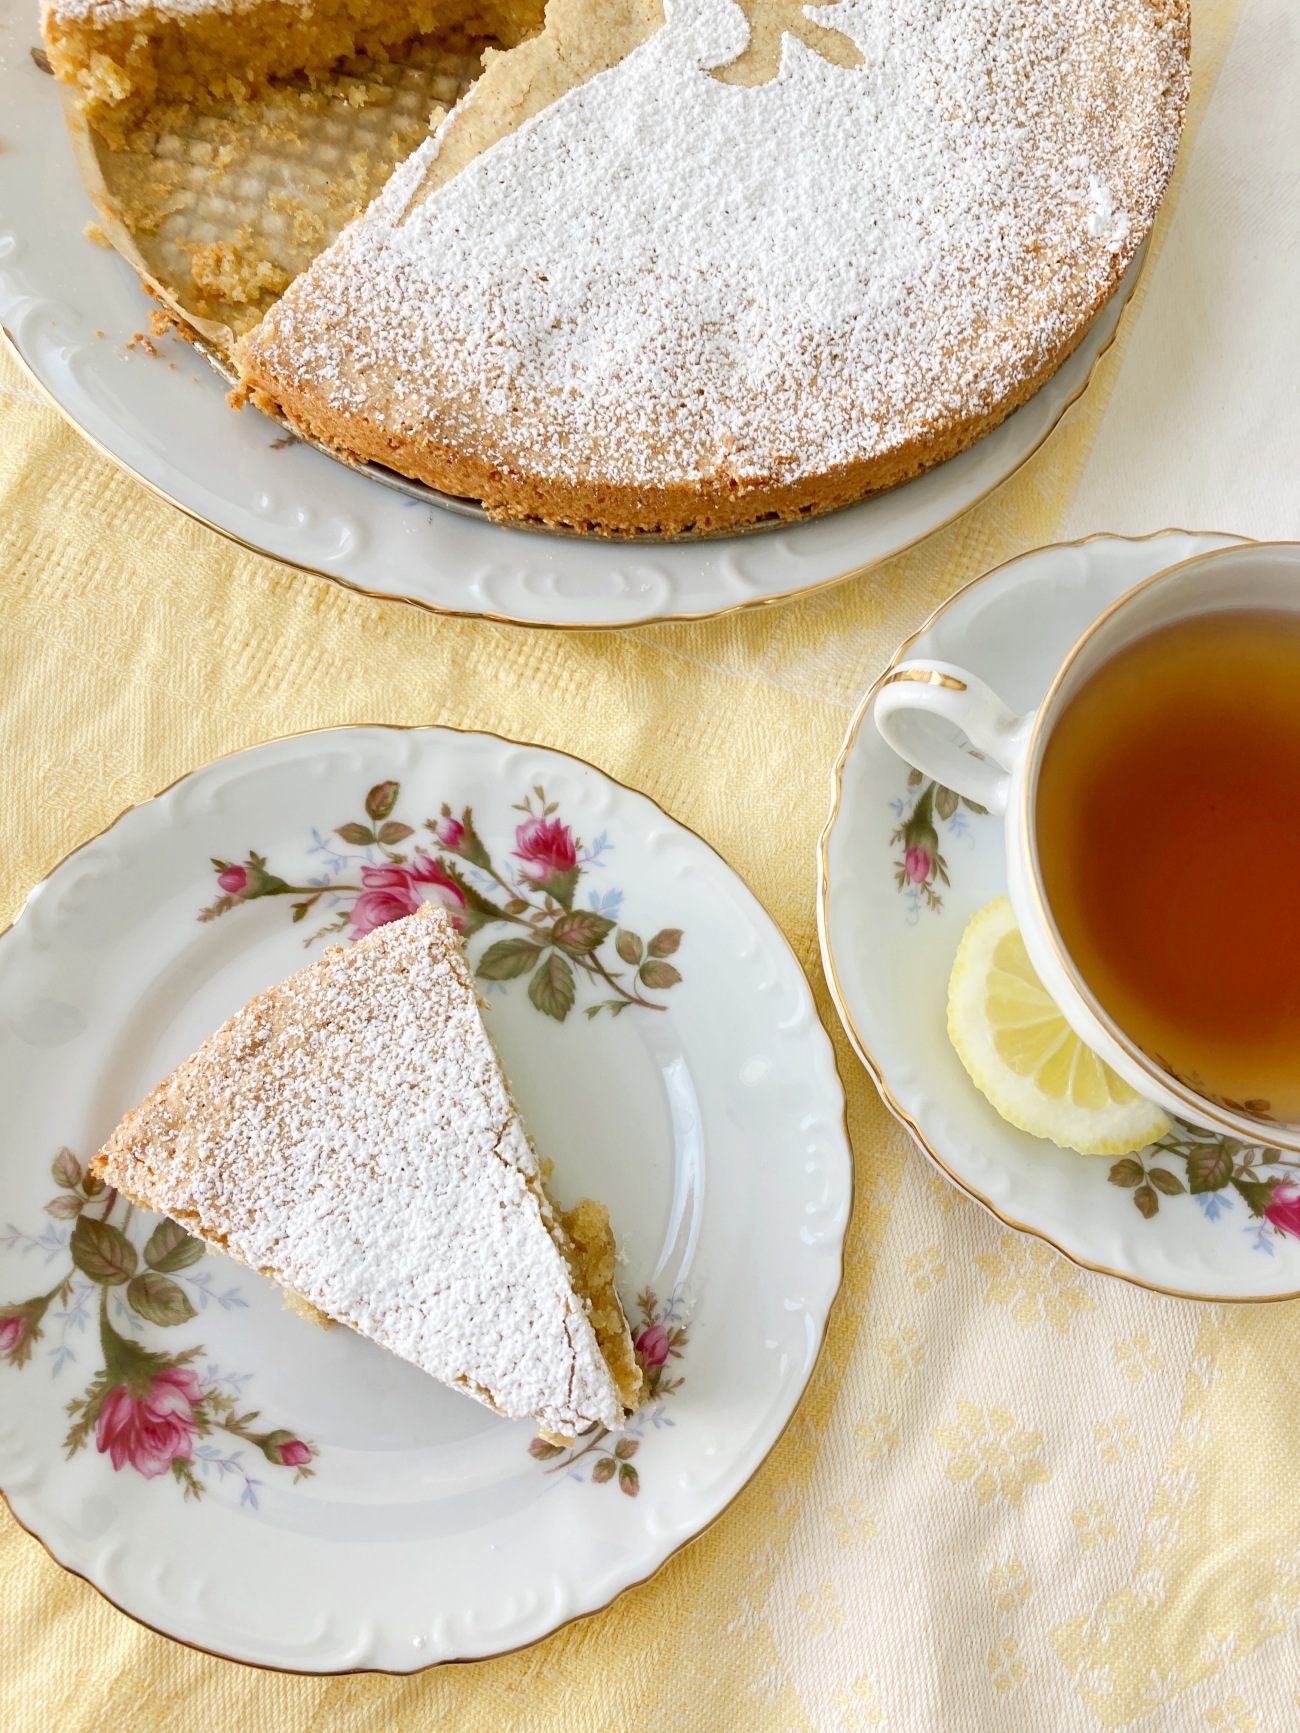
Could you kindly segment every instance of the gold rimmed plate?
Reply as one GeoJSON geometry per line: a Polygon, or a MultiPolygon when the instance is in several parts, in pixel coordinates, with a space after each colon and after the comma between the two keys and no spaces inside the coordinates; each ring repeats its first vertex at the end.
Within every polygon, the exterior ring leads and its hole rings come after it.
{"type": "MultiPolygon", "coordinates": [[[[830,814],[819,845],[819,933],[826,972],[845,1029],[891,1109],[943,1171],[1008,1225],[1039,1235],[1077,1263],[1162,1292],[1216,1300],[1290,1299],[1300,1293],[1300,1168],[1279,1151],[1247,1148],[1214,1132],[1177,1124],[1160,1144],[1119,1160],[1079,1156],[1021,1132],[1002,1121],[971,1082],[946,1037],[947,984],[958,942],[972,913],[1006,891],[1002,824],[915,773],[884,744],[871,718],[874,696],[900,661],[930,657],[973,670],[1024,714],[1035,709],[1070,646],[1120,595],[1157,572],[1239,538],[1173,530],[1136,540],[1107,536],[1036,550],[992,571],[956,593],[899,651],[858,708],[832,776],[830,814]]],[[[1141,838],[1133,838],[1133,871],[1142,871],[1141,838]]]]}
{"type": "Polygon", "coordinates": [[[486,521],[473,502],[448,502],[401,478],[368,476],[293,438],[256,410],[230,411],[223,380],[177,337],[144,346],[148,306],[132,269],[112,251],[90,245],[82,230],[94,214],[78,178],[54,82],[11,43],[34,26],[15,0],[0,0],[0,17],[12,47],[0,63],[0,223],[0,327],[35,382],[92,442],[156,493],[250,550],[377,597],[399,599],[438,612],[537,626],[598,629],[703,617],[788,599],[855,576],[949,523],[1005,481],[1035,452],[1085,387],[1114,333],[1142,266],[1140,256],[1075,353],[1033,398],[975,446],[902,487],[837,513],[761,533],[687,541],[565,537],[505,527],[486,521]]]}
{"type": "Polygon", "coordinates": [[[0,1168],[0,1485],[16,1516],[57,1559],[150,1628],[225,1657],[298,1671],[415,1670],[439,1661],[491,1656],[536,1640],[644,1579],[727,1508],[778,1440],[811,1374],[839,1279],[853,1181],[842,1088],[805,976],[778,929],[715,851],[644,797],[563,753],[455,730],[351,727],[289,737],[219,760],[130,812],[52,871],[0,942],[0,1075],[8,1121],[0,1168]],[[608,1203],[622,1253],[618,1279],[646,1377],[647,1399],[624,1434],[589,1433],[566,1448],[499,1417],[341,1327],[320,1331],[285,1309],[272,1285],[87,1181],[86,1163],[122,1113],[239,1006],[316,955],[432,898],[465,922],[493,1037],[562,1205],[588,1194],[608,1203]],[[531,923],[526,972],[494,965],[524,912],[531,923]],[[548,938],[544,882],[569,906],[563,946],[548,938]]]}

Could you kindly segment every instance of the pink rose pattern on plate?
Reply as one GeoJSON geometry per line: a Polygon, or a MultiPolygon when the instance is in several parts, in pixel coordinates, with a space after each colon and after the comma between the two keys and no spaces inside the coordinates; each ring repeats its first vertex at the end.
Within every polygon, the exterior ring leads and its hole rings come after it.
{"type": "MultiPolygon", "coordinates": [[[[1300,1164],[1267,1145],[1249,1145],[1232,1138],[1177,1124],[1154,1146],[1114,1162],[1107,1175],[1109,1183],[1131,1191],[1135,1206],[1146,1221],[1158,1215],[1161,1197],[1191,1196],[1210,1221],[1233,1220],[1239,1204],[1245,1207],[1244,1229],[1256,1250],[1274,1256],[1279,1238],[1300,1236],[1300,1164]],[[1183,1164],[1183,1178],[1169,1163],[1183,1164]]],[[[937,912],[943,904],[935,885],[950,885],[947,863],[940,849],[938,825],[954,836],[970,835],[962,807],[978,815],[987,811],[912,769],[908,778],[908,795],[891,803],[897,824],[888,838],[891,848],[903,850],[894,863],[896,885],[909,903],[909,920],[914,923],[923,907],[937,912]]]]}
{"type": "Polygon", "coordinates": [[[140,1248],[129,1234],[134,1208],[88,1170],[65,1148],[51,1165],[59,1193],[44,1206],[51,1221],[39,1237],[10,1226],[0,1238],[0,1247],[69,1261],[56,1282],[42,1294],[0,1307],[0,1360],[17,1369],[29,1364],[34,1346],[49,1336],[54,1376],[77,1357],[69,1339],[95,1328],[102,1361],[84,1392],[66,1406],[72,1423],[63,1444],[70,1457],[91,1441],[117,1472],[130,1469],[150,1480],[170,1475],[188,1497],[200,1497],[207,1479],[243,1481],[239,1502],[257,1509],[259,1481],[244,1464],[247,1445],[275,1467],[293,1469],[295,1480],[311,1474],[316,1447],[286,1428],[258,1429],[258,1411],[237,1412],[246,1374],[223,1374],[210,1365],[201,1375],[193,1364],[205,1351],[200,1345],[170,1353],[149,1348],[139,1338],[148,1324],[166,1329],[188,1323],[209,1301],[225,1309],[245,1304],[235,1288],[219,1294],[207,1272],[194,1272],[206,1249],[170,1219],[158,1221],[140,1248]],[[227,1451],[212,1440],[219,1432],[238,1443],[227,1451]]]}
{"type": "Polygon", "coordinates": [[[1288,1236],[1300,1239],[1300,1162],[1280,1150],[1176,1123],[1157,1144],[1114,1163],[1108,1171],[1109,1182],[1132,1192],[1134,1204],[1145,1219],[1152,1220],[1159,1211],[1161,1198],[1189,1195],[1211,1221],[1235,1220],[1238,1205],[1244,1205],[1244,1228],[1255,1249],[1274,1256],[1277,1240],[1288,1236]],[[1170,1164],[1170,1158],[1184,1169],[1181,1177],[1170,1164]]]}
{"type": "MultiPolygon", "coordinates": [[[[647,941],[619,922],[622,891],[589,892],[585,907],[575,903],[581,881],[613,846],[605,832],[586,847],[539,785],[519,804],[510,861],[499,870],[476,830],[470,807],[455,817],[447,804],[423,825],[435,852],[410,843],[416,829],[394,816],[401,785],[392,779],[369,788],[364,818],[313,834],[311,853],[321,857],[324,871],[306,884],[289,884],[254,850],[241,861],[213,860],[218,896],[198,917],[206,922],[258,898],[289,896],[295,923],[323,904],[334,916],[307,940],[338,932],[350,942],[436,899],[466,938],[494,924],[511,930],[482,951],[475,966],[480,979],[503,982],[528,974],[528,998],[539,1011],[562,1022],[575,1004],[579,978],[603,995],[584,1007],[587,1018],[637,1007],[662,1012],[661,998],[683,978],[671,962],[684,936],[679,928],[663,928],[647,941]]],[[[140,1249],[128,1234],[134,1209],[63,1150],[52,1165],[60,1193],[45,1206],[51,1221],[39,1237],[9,1226],[0,1247],[71,1261],[49,1291],[0,1307],[0,1362],[22,1369],[37,1343],[52,1337],[53,1374],[77,1358],[69,1338],[95,1327],[103,1363],[82,1395],[69,1403],[68,1454],[93,1444],[118,1472],[129,1469],[150,1480],[169,1476],[196,1499],[212,1475],[244,1482],[239,1501],[257,1508],[260,1482],[245,1467],[243,1447],[224,1451],[212,1440],[222,1433],[299,1479],[312,1473],[316,1447],[286,1428],[258,1429],[258,1411],[238,1412],[246,1375],[196,1370],[201,1345],[166,1354],[138,1341],[146,1325],[173,1327],[192,1320],[199,1305],[243,1306],[236,1289],[218,1295],[210,1277],[192,1271],[206,1249],[172,1221],[159,1222],[140,1249]]],[[[643,1425],[666,1425],[661,1400],[680,1386],[664,1369],[687,1345],[678,1294],[663,1309],[649,1290],[641,1296],[637,1352],[646,1375],[648,1399],[631,1431],[589,1464],[594,1482],[617,1479],[623,1493],[635,1497],[639,1482],[633,1462],[643,1425]]],[[[564,1469],[600,1450],[604,1429],[555,1465],[564,1469]]],[[[567,1454],[534,1439],[544,1459],[567,1454]]]]}
{"type": "Polygon", "coordinates": [[[295,923],[321,908],[333,916],[305,942],[336,932],[350,942],[436,899],[467,940],[488,926],[505,926],[510,933],[485,946],[474,967],[482,980],[503,982],[528,975],[528,1000],[542,1013],[563,1022],[575,1005],[580,980],[601,996],[583,1007],[586,1016],[619,1015],[631,1005],[662,1012],[664,1001],[648,996],[669,991],[683,979],[672,961],[684,936],[680,928],[663,928],[647,940],[620,923],[621,890],[588,891],[584,907],[577,900],[583,878],[606,865],[603,856],[614,847],[606,832],[585,846],[539,785],[513,809],[525,815],[514,827],[514,848],[499,868],[476,830],[471,807],[454,816],[448,804],[422,825],[432,853],[412,825],[394,817],[402,789],[393,779],[371,787],[364,800],[365,817],[313,835],[310,852],[320,857],[324,871],[305,884],[292,884],[271,871],[266,857],[252,851],[243,862],[213,859],[219,896],[198,915],[205,922],[251,901],[270,896],[289,896],[295,923]]]}
{"type": "Polygon", "coordinates": [[[527,1447],[534,1459],[551,1464],[545,1471],[597,1484],[616,1483],[623,1494],[635,1498],[640,1490],[640,1474],[633,1462],[647,1431],[675,1424],[664,1411],[664,1400],[679,1390],[685,1379],[669,1374],[668,1361],[682,1358],[689,1340],[683,1291],[679,1285],[663,1305],[649,1287],[638,1296],[636,1309],[641,1322],[633,1331],[634,1350],[643,1374],[642,1402],[625,1432],[619,1435],[611,1448],[607,1443],[612,1434],[599,1425],[567,1447],[536,1435],[527,1447]]]}
{"type": "Polygon", "coordinates": [[[914,768],[908,775],[908,794],[892,803],[897,822],[889,838],[890,848],[902,850],[901,858],[893,860],[896,886],[908,901],[910,919],[915,920],[923,906],[937,912],[942,906],[942,897],[936,887],[950,885],[947,862],[940,849],[939,824],[952,838],[968,835],[966,812],[984,816],[988,809],[923,776],[914,768]]]}
{"type": "Polygon", "coordinates": [[[378,867],[366,866],[361,867],[362,890],[352,908],[350,918],[350,938],[360,938],[380,926],[414,913],[427,901],[435,900],[441,903],[458,927],[462,927],[467,897],[433,857],[417,854],[411,862],[378,867]]]}
{"type": "Polygon", "coordinates": [[[115,1471],[130,1465],[148,1479],[166,1473],[174,1460],[190,1458],[197,1429],[195,1410],[204,1398],[203,1386],[189,1365],[168,1364],[145,1382],[116,1384],[107,1390],[100,1405],[94,1436],[98,1450],[110,1455],[115,1471]]]}
{"type": "Polygon", "coordinates": [[[521,862],[521,873],[534,883],[540,883],[573,870],[577,863],[577,850],[569,827],[557,819],[540,816],[530,818],[516,827],[516,849],[512,852],[521,862]]]}

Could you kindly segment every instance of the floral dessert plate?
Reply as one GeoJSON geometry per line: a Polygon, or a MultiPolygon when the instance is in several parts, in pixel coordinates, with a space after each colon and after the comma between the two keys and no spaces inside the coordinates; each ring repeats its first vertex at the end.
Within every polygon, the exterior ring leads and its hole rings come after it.
{"type": "Polygon", "coordinates": [[[126,1612],[168,1635],[229,1658],[300,1671],[409,1670],[526,1645],[646,1577],[728,1506],[774,1445],[808,1381],[838,1284],[852,1185],[841,1085],[806,979],[782,934],[723,860],[644,797],[560,753],[477,734],[356,727],[290,737],[221,760],[132,811],[53,870],[0,943],[0,1083],[7,1119],[0,1159],[0,1485],[22,1525],[126,1612]],[[237,1008],[330,944],[344,944],[434,898],[461,924],[507,1073],[562,1204],[590,1194],[609,1204],[622,1255],[619,1280],[646,1380],[646,1401],[621,1436],[594,1431],[564,1449],[502,1419],[344,1328],[316,1329],[286,1309],[272,1284],[104,1190],[85,1165],[121,1115],[237,1008]]]}
{"type": "MultiPolygon", "coordinates": [[[[1300,1295],[1300,1163],[1277,1152],[1178,1124],[1156,1145],[1121,1159],[1079,1156],[1019,1131],[1002,1120],[970,1081],[946,1034],[947,985],[958,942],[972,914],[1006,891],[1002,823],[913,771],[883,742],[871,718],[878,680],[856,713],[832,776],[831,812],[820,843],[819,927],[825,968],[846,1030],[889,1106],[943,1171],[1008,1224],[1039,1235],[1078,1263],[1171,1294],[1228,1300],[1262,1300],[1300,1295]]],[[[1132,586],[1160,570],[1238,538],[1173,531],[1136,541],[1107,536],[1035,551],[994,570],[957,593],[898,652],[893,662],[930,656],[970,668],[1022,714],[1039,703],[1066,652],[1095,617],[1132,586]]],[[[1133,871],[1142,871],[1141,838],[1133,838],[1133,871]]],[[[1160,822],[1158,798],[1153,798],[1152,823],[1160,822]]]]}
{"type": "Polygon", "coordinates": [[[280,426],[252,409],[236,415],[225,403],[227,384],[178,337],[147,343],[149,305],[132,268],[114,252],[89,244],[82,230],[95,214],[76,171],[56,86],[27,52],[38,36],[34,0],[0,0],[0,325],[35,381],[98,447],[183,511],[258,552],[373,595],[401,599],[439,611],[551,627],[620,627],[654,620],[694,618],[783,599],[857,574],[951,521],[1002,483],[1032,455],[1085,388],[1099,356],[1109,345],[1141,268],[1142,254],[1075,353],[1029,402],[973,447],[908,484],[836,514],[760,534],[690,542],[582,540],[504,527],[443,508],[426,492],[385,485],[284,434],[280,426]]]}

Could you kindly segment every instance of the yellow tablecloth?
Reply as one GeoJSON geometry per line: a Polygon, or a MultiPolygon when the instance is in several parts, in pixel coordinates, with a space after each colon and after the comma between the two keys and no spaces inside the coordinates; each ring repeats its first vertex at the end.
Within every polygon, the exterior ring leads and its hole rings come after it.
{"type": "MultiPolygon", "coordinates": [[[[859,1176],[845,1280],[818,1375],[791,1428],[752,1486],[708,1533],[613,1608],[523,1653],[410,1678],[294,1679],[211,1659],[145,1632],[55,1565],[7,1514],[0,1515],[0,1725],[11,1733],[459,1729],[831,1730],[1268,1729],[1300,1726],[1300,1500],[1297,1496],[1300,1316],[1294,1306],[1224,1309],[1170,1301],[1077,1270],[1037,1242],[1009,1233],[935,1174],[888,1116],[836,1028],[859,1176]]],[[[813,847],[825,814],[828,770],[859,692],[902,635],[961,582],[1011,553],[1096,529],[1213,528],[1300,537],[1300,327],[1294,298],[1300,252],[1300,18],[1293,0],[1195,0],[1195,100],[1179,170],[1137,298],[1088,395],[1021,475],[960,523],[862,580],[804,601],[711,623],[582,637],[445,621],[354,595],[247,555],[153,499],[88,449],[8,363],[0,368],[0,922],[62,854],[192,766],[285,731],[351,721],[446,722],[533,739],[578,753],[649,793],[718,846],[789,933],[833,1025],[816,953],[813,847]]],[[[1243,838],[1243,895],[1259,860],[1260,838],[1243,838]]]]}

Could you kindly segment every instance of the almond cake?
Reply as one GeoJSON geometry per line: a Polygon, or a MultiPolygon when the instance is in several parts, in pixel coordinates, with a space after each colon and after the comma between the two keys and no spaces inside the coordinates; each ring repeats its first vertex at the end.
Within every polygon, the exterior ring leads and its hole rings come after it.
{"type": "Polygon", "coordinates": [[[459,939],[441,907],[431,904],[312,964],[248,1004],[127,1116],[92,1162],[93,1172],[140,1206],[168,1215],[196,1236],[276,1281],[294,1307],[340,1322],[508,1417],[533,1416],[550,1435],[570,1438],[596,1424],[618,1431],[639,1399],[641,1376],[614,1283],[614,1244],[605,1207],[585,1198],[567,1216],[555,1208],[488,1035],[459,939]]]}
{"type": "Polygon", "coordinates": [[[229,100],[290,76],[310,82],[348,53],[395,54],[414,36],[450,28],[487,41],[482,75],[397,169],[369,206],[287,282],[231,344],[245,395],[345,458],[376,461],[449,493],[481,500],[495,517],[605,532],[691,533],[801,518],[894,486],[966,448],[1035,392],[1081,341],[1148,233],[1173,166],[1189,88],[1188,0],[756,0],[550,0],[543,20],[531,0],[45,0],[45,33],[54,70],[78,89],[89,125],[122,142],[158,102],[229,100]]]}

